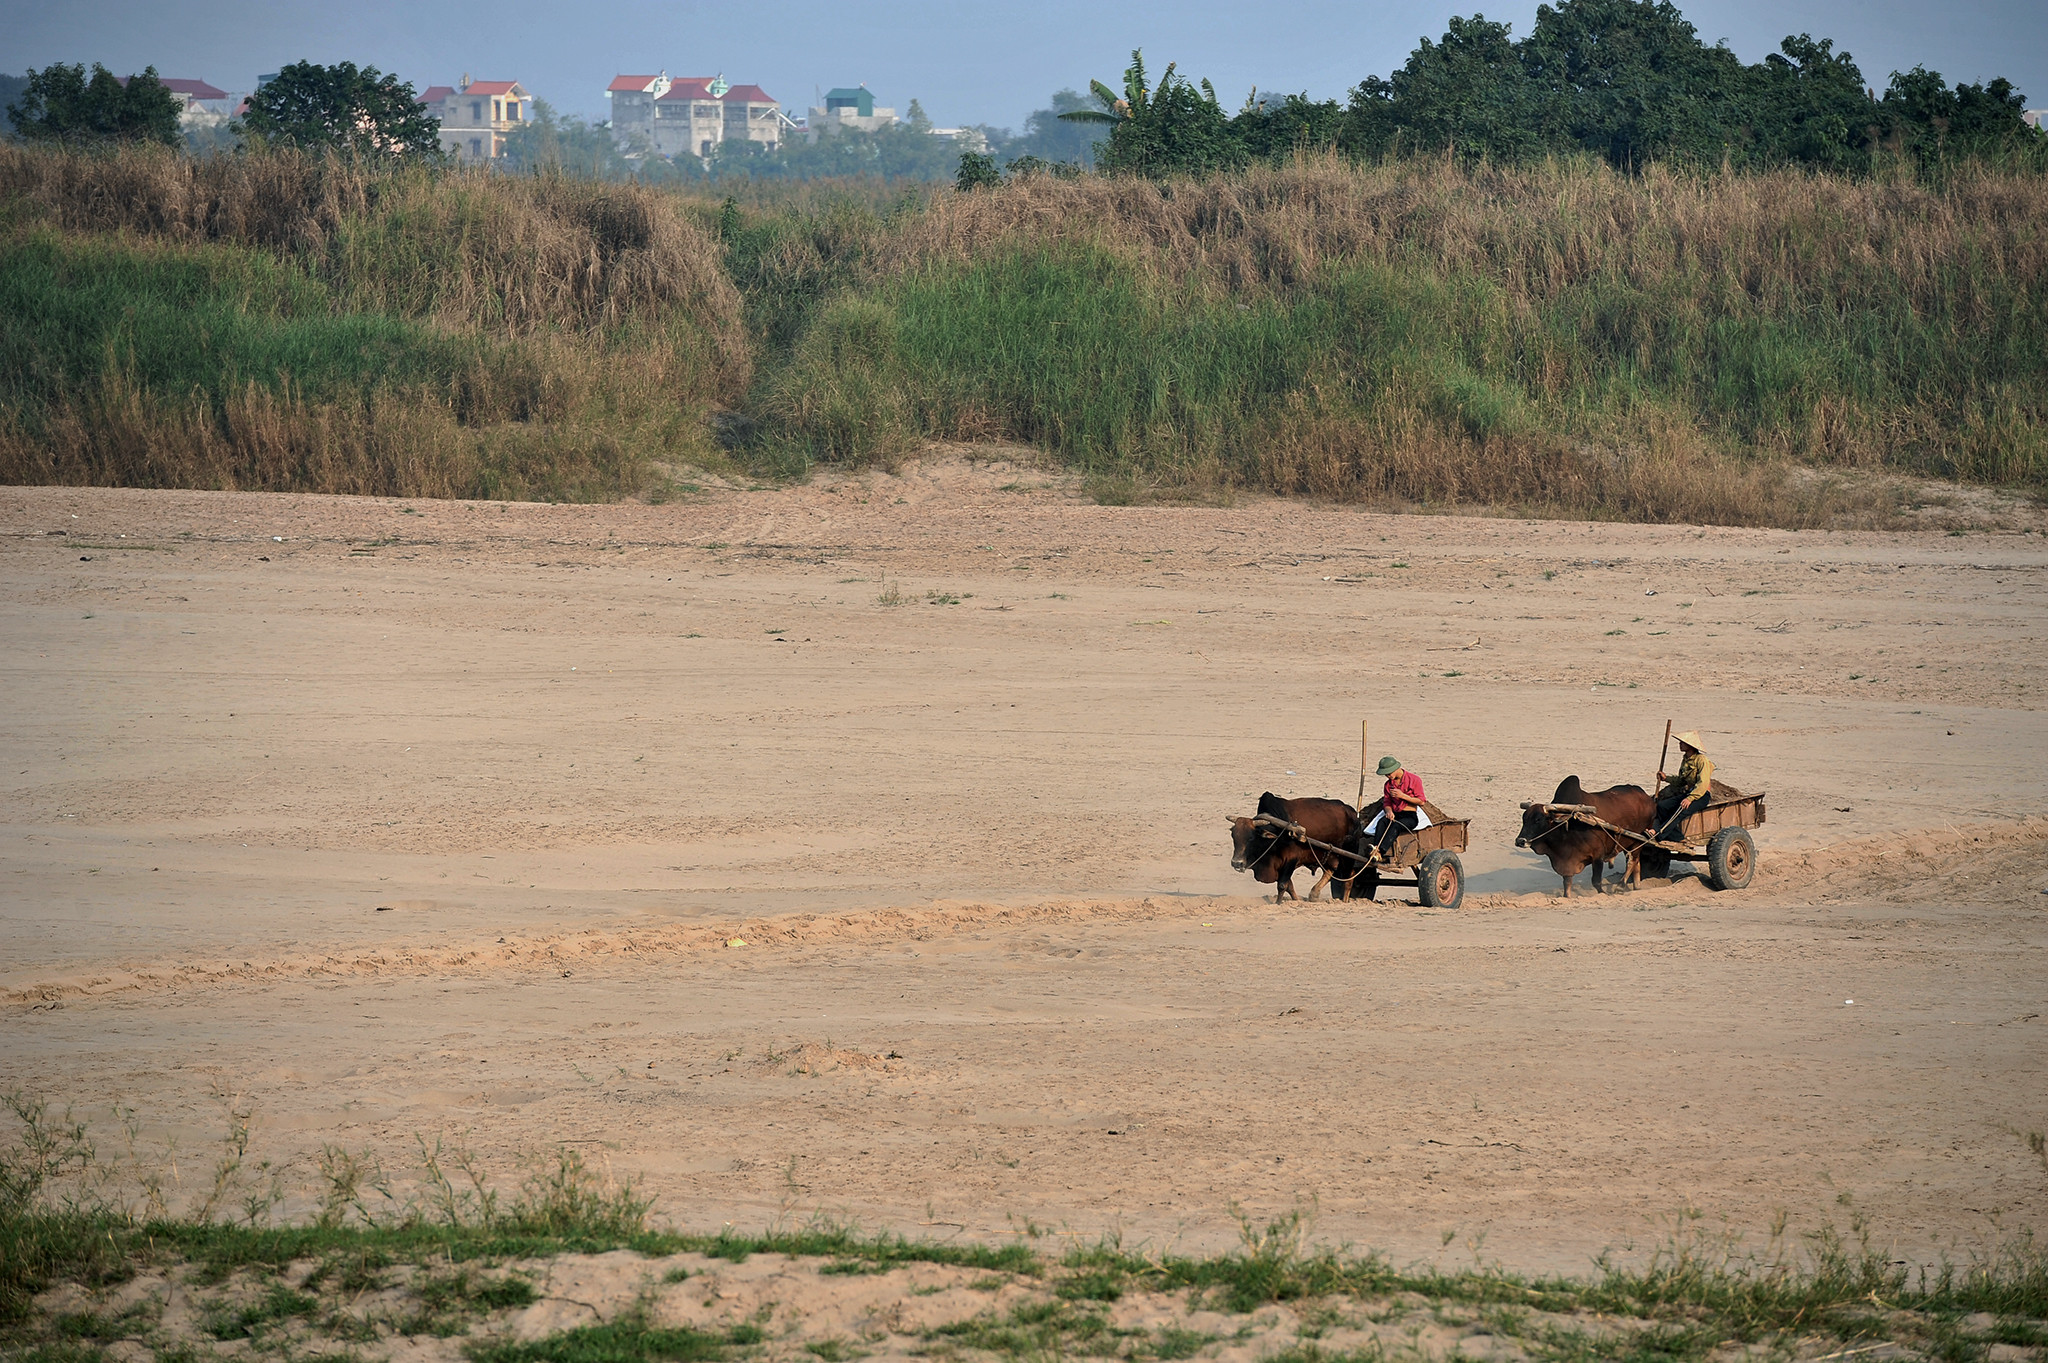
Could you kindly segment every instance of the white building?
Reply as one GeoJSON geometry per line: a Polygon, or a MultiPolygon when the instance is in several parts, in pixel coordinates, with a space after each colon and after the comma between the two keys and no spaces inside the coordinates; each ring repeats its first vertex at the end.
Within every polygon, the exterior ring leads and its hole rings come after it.
{"type": "Polygon", "coordinates": [[[951,128],[933,127],[929,129],[929,136],[957,143],[963,151],[969,151],[979,154],[987,154],[989,145],[985,134],[978,128],[951,128]]]}
{"type": "Polygon", "coordinates": [[[716,146],[727,141],[755,142],[772,152],[781,144],[788,122],[777,101],[758,85],[730,85],[721,75],[710,78],[669,78],[665,71],[655,76],[619,75],[606,90],[611,104],[610,126],[615,140],[626,155],[654,154],[669,158],[685,154],[708,158],[716,146]]]}
{"type": "Polygon", "coordinates": [[[180,102],[180,126],[186,130],[215,127],[226,123],[233,116],[240,99],[202,80],[172,78],[159,81],[180,102]]]}

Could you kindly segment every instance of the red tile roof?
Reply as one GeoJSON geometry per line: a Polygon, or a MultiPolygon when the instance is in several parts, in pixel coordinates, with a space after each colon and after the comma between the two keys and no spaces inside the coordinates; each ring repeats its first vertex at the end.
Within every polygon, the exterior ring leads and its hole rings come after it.
{"type": "Polygon", "coordinates": [[[712,78],[677,78],[673,82],[669,91],[660,98],[665,101],[672,100],[685,101],[695,99],[708,99],[713,98],[709,91],[712,78]]]}
{"type": "Polygon", "coordinates": [[[474,81],[460,93],[468,95],[499,96],[511,93],[516,85],[517,81],[474,81]]]}
{"type": "Polygon", "coordinates": [[[659,77],[655,75],[630,75],[622,74],[615,77],[606,90],[613,92],[645,92],[659,77]]]}
{"type": "Polygon", "coordinates": [[[173,93],[200,100],[216,100],[228,98],[227,93],[202,80],[188,79],[162,79],[160,83],[168,90],[173,93]]]}
{"type": "Polygon", "coordinates": [[[453,87],[442,85],[436,85],[428,88],[417,96],[418,103],[427,104],[439,103],[455,93],[453,87]]]}
{"type": "Polygon", "coordinates": [[[747,103],[776,103],[774,99],[758,85],[733,85],[723,97],[727,101],[747,103]]]}

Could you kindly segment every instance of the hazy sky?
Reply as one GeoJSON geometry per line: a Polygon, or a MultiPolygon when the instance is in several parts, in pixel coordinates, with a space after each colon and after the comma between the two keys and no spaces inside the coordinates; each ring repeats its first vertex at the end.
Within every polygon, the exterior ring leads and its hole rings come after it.
{"type": "MultiPolygon", "coordinates": [[[[256,74],[299,59],[376,65],[424,87],[460,77],[516,79],[564,111],[604,117],[604,87],[615,73],[659,70],[761,84],[798,117],[820,87],[866,82],[881,102],[903,108],[914,95],[940,124],[984,122],[1015,127],[1055,89],[1097,77],[1115,85],[1131,48],[1142,46],[1154,73],[1173,60],[1192,76],[1208,76],[1233,109],[1249,87],[1339,97],[1362,77],[1395,69],[1423,34],[1437,36],[1450,14],[1475,12],[1472,4],[1335,3],[1331,0],[1055,0],[997,5],[964,0],[670,0],[598,0],[581,4],[507,0],[0,0],[0,73],[62,61],[100,61],[122,75],[154,63],[161,75],[203,78],[231,91],[249,89],[256,74]]],[[[1924,63],[1954,81],[2007,76],[2039,107],[2048,104],[2048,0],[1875,0],[1854,4],[1799,0],[1695,0],[1681,6],[1708,42],[1725,39],[1745,61],[1757,61],[1790,32],[1829,36],[1853,53],[1869,82],[1882,90],[1890,71],[1924,63]]],[[[1481,11],[1527,33],[1536,0],[1512,0],[1481,11]]]]}

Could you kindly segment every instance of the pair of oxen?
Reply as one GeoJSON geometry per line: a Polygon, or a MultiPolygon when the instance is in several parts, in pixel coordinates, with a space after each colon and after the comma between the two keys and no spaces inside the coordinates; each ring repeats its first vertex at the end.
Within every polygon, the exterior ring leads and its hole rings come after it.
{"type": "MultiPolygon", "coordinates": [[[[1311,870],[1319,876],[1308,897],[1313,902],[1328,884],[1334,899],[1350,898],[1359,863],[1318,848],[1251,816],[1231,817],[1233,869],[1253,872],[1256,882],[1276,885],[1275,900],[1298,898],[1291,882],[1297,870],[1311,870]]],[[[1562,881],[1564,897],[1570,898],[1574,877],[1590,867],[1592,888],[1601,893],[1606,866],[1622,854],[1629,858],[1619,889],[1639,879],[1644,855],[1607,831],[1550,813],[1545,805],[1527,807],[1516,844],[1545,856],[1562,881]]],[[[1299,826],[1308,839],[1362,851],[1360,812],[1344,801],[1319,798],[1284,799],[1266,791],[1261,797],[1257,816],[1273,816],[1299,826]]],[[[1649,834],[1656,810],[1652,795],[1637,785],[1619,785],[1600,792],[1586,792],[1575,774],[1560,783],[1550,805],[1591,807],[1600,819],[1623,829],[1649,834]]]]}

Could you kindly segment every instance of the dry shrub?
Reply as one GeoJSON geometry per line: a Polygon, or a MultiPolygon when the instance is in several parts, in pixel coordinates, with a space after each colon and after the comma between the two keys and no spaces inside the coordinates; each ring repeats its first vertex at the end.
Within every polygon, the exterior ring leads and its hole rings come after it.
{"type": "Polygon", "coordinates": [[[521,334],[543,329],[592,331],[634,320],[686,323],[710,340],[726,386],[744,386],[749,370],[738,294],[723,269],[721,249],[674,196],[640,187],[549,176],[513,177],[477,170],[378,167],[287,150],[257,155],[190,159],[166,150],[138,147],[106,152],[54,151],[0,143],[0,198],[20,200],[72,232],[128,231],[144,236],[258,246],[290,252],[327,280],[351,306],[521,334]]]}
{"type": "Polygon", "coordinates": [[[1443,162],[1397,162],[1370,169],[1319,156],[1204,181],[1156,182],[1125,177],[1024,177],[992,191],[939,197],[878,242],[876,270],[885,274],[1068,240],[1122,249],[1133,263],[1179,282],[1200,281],[1229,292],[1292,289],[1334,266],[1399,262],[1418,252],[1446,274],[1484,277],[1520,299],[1542,300],[1609,272],[1643,288],[1680,273],[1696,273],[1762,304],[1819,297],[1853,309],[1873,282],[1897,283],[1916,307],[1978,319],[1988,302],[1979,286],[2000,280],[2048,278],[2048,237],[2037,229],[2048,212],[2048,178],[1976,168],[1959,171],[1939,193],[1908,179],[1856,180],[1790,171],[1702,176],[1658,167],[1632,177],[1595,162],[1554,162],[1526,168],[1466,168],[1443,162]]]}
{"type": "Polygon", "coordinates": [[[1586,161],[1507,169],[1412,161],[1365,168],[1317,156],[1203,182],[1030,176],[987,191],[936,196],[918,212],[820,214],[778,234],[760,255],[761,290],[817,299],[787,340],[789,358],[755,394],[769,423],[827,459],[885,458],[921,437],[953,438],[959,412],[1004,437],[1042,442],[1097,476],[1186,488],[1248,486],[1341,499],[1519,507],[1657,519],[1802,524],[1878,513],[1834,480],[1787,482],[1796,466],[2048,485],[2048,185],[2048,177],[1979,167],[1960,170],[1934,189],[1905,178],[1854,180],[1794,171],[1718,176],[1653,168],[1635,177],[1586,161]],[[844,360],[816,334],[841,325],[856,294],[894,347],[844,360]],[[1079,375],[1062,352],[1114,356],[1118,375],[1079,375]],[[1063,312],[1014,306],[1033,291],[1066,290],[1063,312]]]}
{"type": "MultiPolygon", "coordinates": [[[[52,386],[31,366],[6,377],[18,395],[0,415],[0,477],[12,481],[214,487],[427,496],[600,496],[635,491],[652,456],[705,455],[704,409],[736,403],[749,385],[752,361],[737,291],[723,268],[722,249],[677,198],[631,185],[376,166],[291,152],[194,160],[146,147],[91,154],[0,145],[0,201],[11,203],[18,233],[59,229],[70,241],[112,242],[130,258],[208,273],[205,252],[255,251],[280,258],[322,285],[334,315],[392,316],[464,339],[469,357],[429,381],[363,382],[350,391],[311,398],[282,370],[173,392],[111,347],[98,370],[52,386]]],[[[345,374],[348,358],[331,350],[301,359],[345,374]]]]}
{"type": "Polygon", "coordinates": [[[117,371],[96,388],[50,409],[38,430],[25,429],[18,420],[0,423],[0,483],[292,491],[330,494],[491,499],[604,500],[650,482],[649,453],[686,445],[696,431],[651,421],[635,427],[511,422],[483,427],[465,425],[442,397],[430,391],[380,389],[347,401],[310,401],[287,386],[282,392],[251,383],[219,403],[162,397],[139,388],[117,371]]]}
{"type": "Polygon", "coordinates": [[[1789,526],[1825,523],[1833,508],[1824,488],[1789,500],[1788,465],[1782,461],[1737,462],[1712,449],[1689,428],[1676,423],[1658,423],[1644,444],[1618,450],[1542,436],[1498,435],[1477,439],[1450,431],[1409,407],[1374,415],[1321,413],[1293,402],[1258,437],[1254,484],[1277,492],[1386,507],[1487,507],[1537,515],[1621,515],[1646,521],[1789,526]]]}

